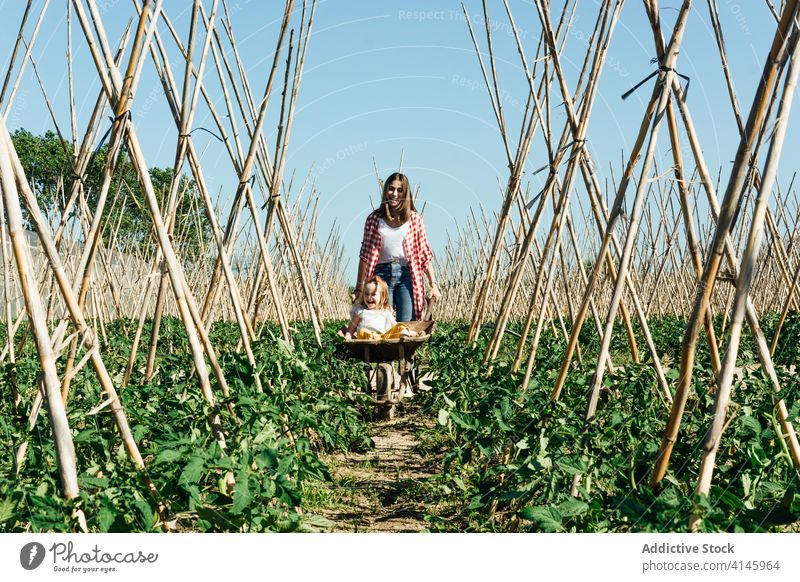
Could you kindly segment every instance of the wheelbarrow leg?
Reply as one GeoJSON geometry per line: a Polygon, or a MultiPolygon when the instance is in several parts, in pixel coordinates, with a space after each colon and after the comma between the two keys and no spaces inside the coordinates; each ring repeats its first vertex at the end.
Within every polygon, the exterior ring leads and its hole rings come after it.
{"type": "Polygon", "coordinates": [[[367,384],[366,393],[372,397],[377,397],[378,393],[378,388],[377,384],[378,380],[377,375],[377,367],[371,364],[370,349],[368,345],[364,345],[364,354],[363,359],[365,364],[367,376],[367,384]]]}
{"type": "Polygon", "coordinates": [[[376,377],[378,416],[379,420],[391,420],[395,417],[396,405],[399,401],[402,395],[396,375],[395,366],[391,363],[386,362],[376,365],[376,377]]]}
{"type": "Polygon", "coordinates": [[[416,375],[413,364],[413,353],[406,357],[405,347],[400,343],[399,350],[399,358],[398,360],[400,372],[400,382],[401,396],[408,398],[413,396],[416,385],[416,375]]]}
{"type": "Polygon", "coordinates": [[[408,379],[408,384],[413,391],[415,392],[419,391],[419,373],[417,367],[415,363],[415,358],[413,353],[408,358],[406,362],[406,366],[408,379]]]}

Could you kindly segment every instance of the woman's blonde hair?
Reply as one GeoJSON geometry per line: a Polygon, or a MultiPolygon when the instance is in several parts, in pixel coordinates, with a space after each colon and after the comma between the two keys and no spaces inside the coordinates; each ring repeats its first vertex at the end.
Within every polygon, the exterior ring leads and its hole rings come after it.
{"type": "Polygon", "coordinates": [[[367,286],[371,284],[375,284],[380,294],[380,298],[376,309],[385,310],[389,310],[391,309],[389,301],[389,292],[387,283],[380,277],[376,275],[374,275],[365,281],[362,292],[359,297],[359,300],[361,307],[365,307],[364,297],[366,293],[367,286]]]}
{"type": "Polygon", "coordinates": [[[398,172],[393,173],[384,181],[383,186],[380,214],[384,220],[392,221],[397,220],[404,224],[409,220],[412,211],[416,211],[411,194],[410,184],[406,175],[398,172]],[[393,216],[389,207],[387,200],[387,189],[396,179],[402,183],[403,193],[402,203],[399,210],[398,216],[393,216]]]}

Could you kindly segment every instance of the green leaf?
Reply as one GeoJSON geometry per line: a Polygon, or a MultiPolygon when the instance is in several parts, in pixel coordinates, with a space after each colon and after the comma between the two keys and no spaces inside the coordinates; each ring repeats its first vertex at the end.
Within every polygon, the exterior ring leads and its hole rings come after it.
{"type": "Polygon", "coordinates": [[[724,504],[734,511],[738,511],[744,506],[743,501],[736,495],[730,491],[725,490],[721,494],[719,500],[720,503],[724,504]]]}
{"type": "Polygon", "coordinates": [[[274,426],[270,425],[262,430],[254,437],[253,441],[253,445],[259,444],[268,439],[276,439],[276,430],[274,426]]]}
{"type": "Polygon", "coordinates": [[[529,463],[528,467],[536,471],[541,470],[549,470],[552,466],[552,462],[551,458],[546,456],[541,455],[537,456],[534,463],[529,463]]]}
{"type": "Polygon", "coordinates": [[[543,455],[546,451],[549,444],[549,438],[545,436],[543,432],[540,434],[539,441],[539,449],[540,455],[543,455]]]}
{"type": "Polygon", "coordinates": [[[264,498],[272,499],[276,494],[277,490],[275,482],[271,479],[268,478],[263,481],[262,493],[264,498]]]}
{"type": "Polygon", "coordinates": [[[503,413],[501,409],[495,408],[493,411],[493,415],[497,421],[497,425],[502,431],[507,432],[511,432],[513,429],[505,422],[503,417],[503,413]]]}
{"type": "Polygon", "coordinates": [[[4,499],[0,504],[0,523],[4,523],[9,520],[13,518],[15,513],[16,505],[14,501],[10,499],[4,499]]]}
{"type": "Polygon", "coordinates": [[[63,510],[59,499],[47,496],[35,495],[30,495],[28,498],[31,504],[38,509],[46,511],[51,511],[60,513],[63,510]]]}
{"type": "Polygon", "coordinates": [[[440,409],[438,413],[438,417],[437,420],[440,425],[445,426],[447,425],[449,415],[449,411],[446,409],[440,409]]]}
{"type": "Polygon", "coordinates": [[[582,474],[586,472],[587,468],[586,462],[582,458],[567,457],[556,461],[556,464],[567,473],[573,475],[582,474]]]}
{"type": "Polygon", "coordinates": [[[473,510],[481,508],[485,505],[483,500],[483,496],[479,494],[472,497],[471,502],[466,509],[473,510]]]}
{"type": "Polygon", "coordinates": [[[235,518],[228,514],[213,507],[204,506],[196,508],[196,512],[199,518],[206,521],[211,525],[215,526],[220,531],[237,531],[243,521],[239,518],[235,518]]]}
{"type": "Polygon", "coordinates": [[[583,501],[574,497],[570,497],[558,505],[558,512],[564,517],[574,517],[582,514],[589,510],[589,505],[583,501]]]}
{"type": "Polygon", "coordinates": [[[144,524],[144,530],[148,531],[152,528],[155,521],[155,513],[146,500],[142,499],[135,499],[134,504],[140,513],[144,524]]]}
{"type": "Polygon", "coordinates": [[[747,435],[758,436],[761,432],[761,425],[755,417],[747,415],[743,415],[738,420],[738,429],[736,432],[741,435],[747,435]]]}
{"type": "Polygon", "coordinates": [[[795,514],[800,513],[800,494],[794,493],[791,497],[790,507],[790,511],[795,514]]]}
{"type": "Polygon", "coordinates": [[[79,483],[82,487],[86,488],[93,487],[101,489],[109,488],[110,483],[109,479],[90,476],[88,475],[80,475],[79,478],[79,483]]]}
{"type": "Polygon", "coordinates": [[[751,476],[747,473],[743,473],[742,478],[743,492],[745,497],[749,497],[751,490],[752,480],[751,476]]]}
{"type": "Polygon", "coordinates": [[[204,458],[198,455],[196,455],[191,458],[189,462],[185,467],[179,479],[179,484],[190,484],[199,482],[204,472],[204,458]]]}
{"type": "Polygon", "coordinates": [[[277,338],[277,344],[285,354],[294,354],[294,346],[285,340],[281,338],[277,338]]]}
{"type": "Polygon", "coordinates": [[[156,465],[163,463],[171,463],[178,460],[182,457],[182,453],[177,450],[169,449],[160,452],[156,457],[153,464],[156,465]]]}
{"type": "Polygon", "coordinates": [[[93,428],[81,431],[77,434],[73,436],[73,442],[77,443],[90,441],[98,437],[97,431],[93,428]]]}
{"type": "Polygon", "coordinates": [[[191,502],[190,505],[192,507],[202,501],[201,495],[199,487],[195,484],[186,483],[181,486],[189,494],[191,502]]]}
{"type": "Polygon", "coordinates": [[[256,455],[255,460],[257,467],[261,469],[266,468],[273,470],[278,466],[278,454],[272,449],[267,448],[262,450],[256,455]]]}
{"type": "Polygon", "coordinates": [[[98,525],[101,532],[108,532],[114,522],[116,514],[112,504],[105,499],[97,513],[98,525]]]}
{"type": "Polygon", "coordinates": [[[518,515],[522,519],[536,523],[542,530],[550,532],[556,532],[564,530],[562,523],[562,517],[558,510],[552,507],[546,506],[530,506],[520,511],[518,515]]]}
{"type": "Polygon", "coordinates": [[[451,412],[450,417],[455,425],[463,429],[467,430],[471,430],[477,426],[477,422],[471,415],[467,413],[463,413],[451,412]]]}
{"type": "Polygon", "coordinates": [[[249,472],[242,470],[237,475],[233,495],[233,503],[230,511],[234,514],[241,514],[250,504],[252,500],[252,494],[249,485],[249,472]]]}

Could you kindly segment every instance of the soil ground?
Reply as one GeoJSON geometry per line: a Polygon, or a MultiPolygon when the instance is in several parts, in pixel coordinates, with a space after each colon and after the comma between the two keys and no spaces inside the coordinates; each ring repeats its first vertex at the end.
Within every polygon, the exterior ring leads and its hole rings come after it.
{"type": "Polygon", "coordinates": [[[432,509],[424,505],[426,483],[436,472],[437,459],[424,458],[417,450],[417,432],[431,420],[423,416],[413,405],[401,408],[394,420],[373,422],[371,434],[376,448],[365,453],[350,453],[337,455],[324,459],[331,469],[333,482],[325,487],[322,496],[326,501],[315,512],[330,520],[334,526],[331,531],[346,532],[419,532],[427,528],[423,516],[432,509]]]}

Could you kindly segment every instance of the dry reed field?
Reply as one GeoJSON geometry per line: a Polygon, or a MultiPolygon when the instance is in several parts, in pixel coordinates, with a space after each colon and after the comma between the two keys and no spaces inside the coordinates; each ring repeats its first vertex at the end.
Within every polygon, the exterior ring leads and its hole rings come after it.
{"type": "MultiPolygon", "coordinates": [[[[394,530],[376,518],[403,509],[396,530],[529,532],[684,531],[778,532],[796,530],[800,514],[800,447],[794,426],[800,418],[800,385],[796,371],[800,350],[800,213],[787,134],[800,64],[800,2],[753,1],[747,9],[769,10],[775,20],[750,103],[739,98],[729,67],[717,0],[681,0],[666,26],[657,0],[596,0],[590,37],[573,35],[578,0],[532,0],[536,35],[520,34],[509,2],[481,3],[482,23],[462,12],[507,169],[494,196],[469,209],[468,220],[447,228],[447,244],[432,250],[443,298],[433,308],[438,327],[414,364],[426,387],[401,406],[404,451],[393,456],[390,429],[377,420],[363,363],[347,355],[335,331],[348,319],[356,248],[345,248],[339,226],[319,227],[324,192],[312,177],[286,168],[307,52],[314,50],[315,0],[286,0],[277,34],[262,39],[268,59],[256,78],[239,49],[237,13],[225,0],[193,0],[186,30],[170,21],[171,3],[158,0],[123,2],[132,17],[120,39],[106,35],[106,9],[96,0],[29,2],[15,34],[0,97],[0,225],[3,301],[0,334],[0,531],[211,531],[222,532],[394,530]],[[638,128],[621,162],[609,164],[611,179],[602,179],[590,121],[624,5],[645,14],[651,29],[639,31],[655,55],[655,72],[634,88],[643,98],[638,128]],[[720,71],[740,140],[730,167],[710,168],[705,157],[710,144],[697,130],[680,55],[690,11],[699,11],[715,39],[720,71]],[[169,111],[177,135],[169,168],[149,166],[132,110],[144,74],[158,78],[157,101],[169,111]],[[36,61],[37,40],[52,32],[69,38],[62,68],[67,71],[69,101],[62,111],[36,61]],[[53,129],[41,137],[7,124],[23,79],[34,79],[53,129]],[[507,114],[499,60],[513,60],[528,85],[521,116],[507,114]],[[208,163],[198,137],[211,132],[227,157],[208,163]],[[75,66],[92,71],[101,85],[96,95],[72,80],[75,66]],[[503,22],[517,53],[497,55],[495,22],[503,22]],[[565,45],[582,52],[578,76],[564,74],[565,45]],[[233,177],[216,193],[208,183],[220,162],[233,177]],[[381,468],[378,495],[368,485],[388,455],[406,478],[381,468]],[[86,125],[77,123],[76,102],[94,103],[86,125]],[[63,11],[59,30],[47,30],[46,11],[63,11]],[[201,128],[194,119],[201,110],[215,125],[201,128]],[[79,42],[90,60],[72,58],[79,42]],[[658,144],[670,151],[666,166],[658,144]]],[[[411,184],[423,216],[426,188],[411,184]]]]}

